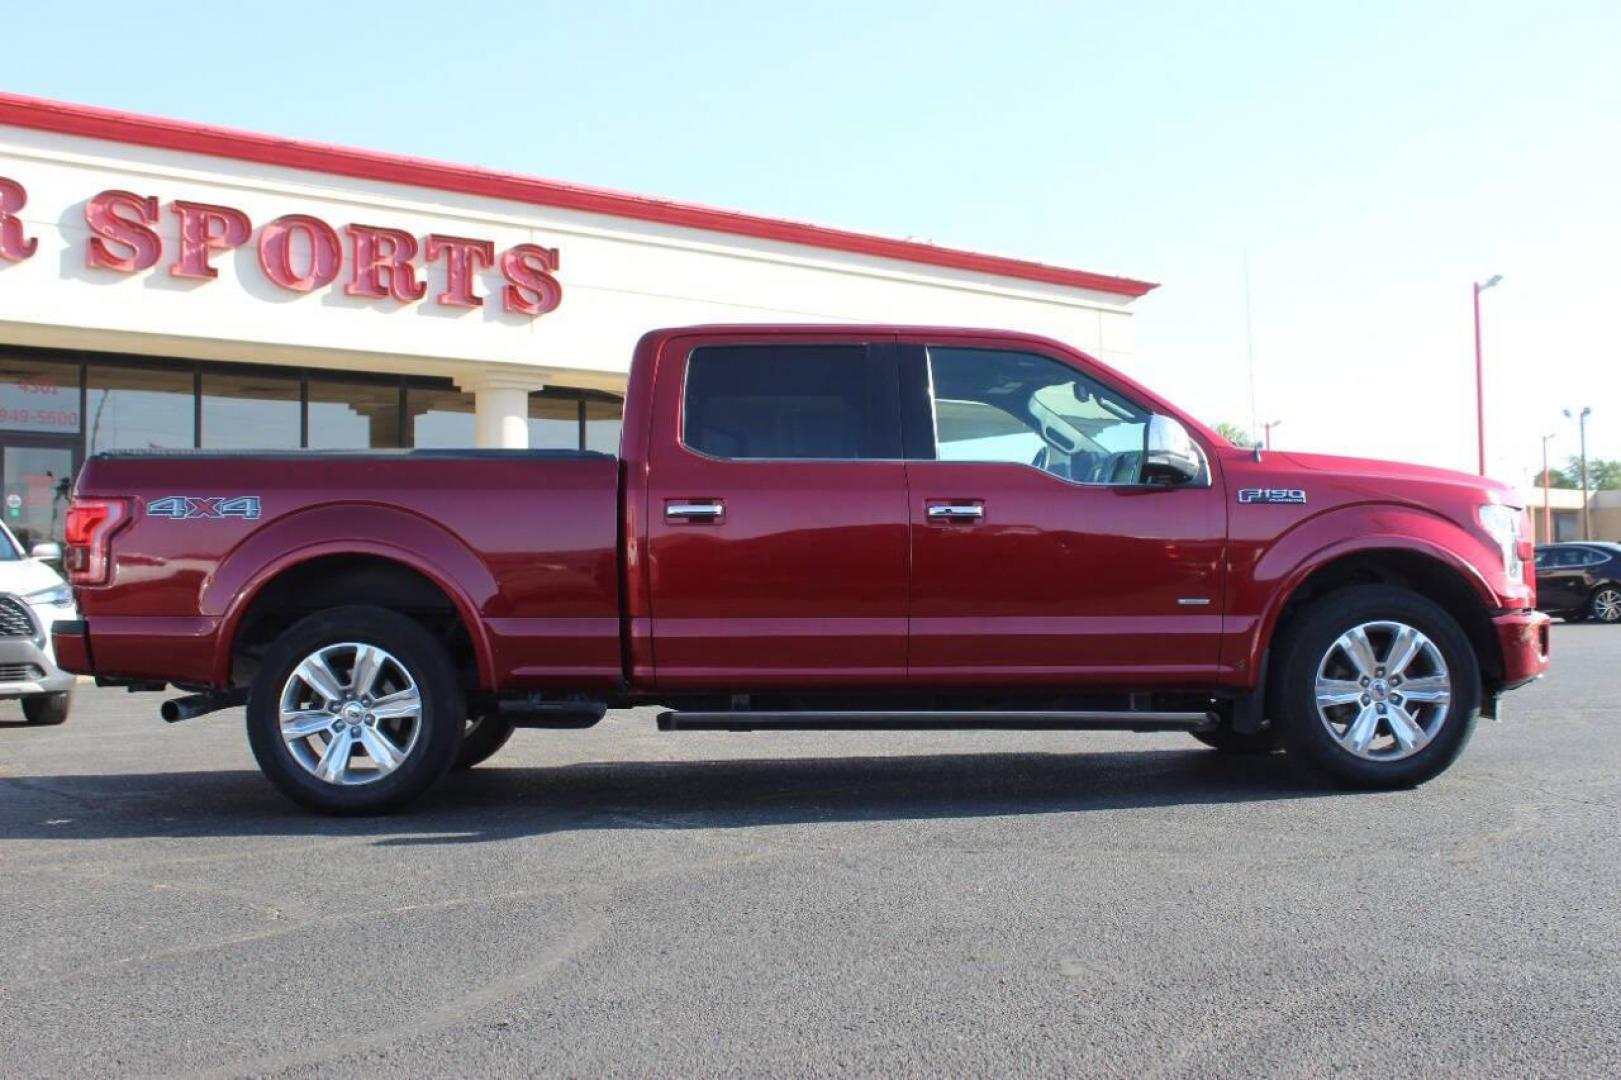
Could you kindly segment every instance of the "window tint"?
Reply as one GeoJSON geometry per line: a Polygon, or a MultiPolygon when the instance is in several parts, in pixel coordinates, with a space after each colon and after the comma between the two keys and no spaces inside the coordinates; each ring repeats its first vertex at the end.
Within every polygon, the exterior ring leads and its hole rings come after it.
{"type": "Polygon", "coordinates": [[[1545,549],[1538,553],[1536,565],[1545,569],[1568,568],[1576,568],[1595,565],[1606,561],[1607,556],[1602,552],[1587,548],[1575,547],[1545,549]]]}
{"type": "Polygon", "coordinates": [[[1096,484],[1138,484],[1149,413],[1074,369],[1048,357],[1028,353],[986,349],[931,347],[928,352],[933,394],[936,452],[938,460],[1003,462],[1029,465],[1074,482],[1096,484]]]}
{"type": "Polygon", "coordinates": [[[406,393],[407,410],[410,420],[413,446],[419,448],[452,449],[476,447],[475,399],[473,394],[450,388],[410,386],[406,393]]]}
{"type": "Polygon", "coordinates": [[[774,346],[715,346],[695,349],[688,360],[683,407],[683,443],[693,450],[719,458],[816,460],[899,457],[899,424],[879,422],[880,415],[886,411],[869,370],[865,346],[782,345],[774,346]]]}
{"type": "Polygon", "coordinates": [[[97,364],[88,368],[85,418],[88,453],[124,449],[187,448],[195,447],[195,385],[192,371],[159,368],[106,366],[97,364]]]}
{"type": "Polygon", "coordinates": [[[201,446],[210,449],[297,449],[301,446],[300,383],[296,375],[257,371],[245,365],[241,370],[205,371],[202,376],[201,446]]]}
{"type": "Polygon", "coordinates": [[[308,382],[308,447],[325,449],[351,449],[396,448],[400,446],[400,404],[401,388],[397,380],[392,383],[360,381],[323,373],[310,375],[308,382]]]}

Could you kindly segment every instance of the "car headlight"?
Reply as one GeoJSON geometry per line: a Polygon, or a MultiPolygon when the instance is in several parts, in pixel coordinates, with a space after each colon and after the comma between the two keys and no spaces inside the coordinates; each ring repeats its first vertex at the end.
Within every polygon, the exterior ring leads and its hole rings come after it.
{"type": "Polygon", "coordinates": [[[1499,546],[1505,569],[1510,579],[1524,581],[1524,563],[1520,553],[1522,511],[1502,504],[1493,503],[1480,506],[1478,514],[1481,524],[1487,533],[1499,546]]]}
{"type": "Polygon", "coordinates": [[[73,602],[72,588],[65,584],[60,584],[40,590],[25,595],[24,599],[33,606],[71,606],[73,602]]]}

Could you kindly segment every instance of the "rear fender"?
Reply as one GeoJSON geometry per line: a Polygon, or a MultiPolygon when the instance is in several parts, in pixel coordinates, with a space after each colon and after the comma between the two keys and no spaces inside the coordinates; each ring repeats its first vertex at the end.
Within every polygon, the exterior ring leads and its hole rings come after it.
{"type": "Polygon", "coordinates": [[[481,686],[487,690],[495,684],[494,655],[481,615],[498,595],[498,585],[488,567],[461,539],[443,526],[405,510],[372,504],[338,503],[319,506],[281,517],[245,539],[225,557],[203,585],[200,606],[202,613],[221,619],[215,667],[216,685],[227,685],[239,622],[261,590],[280,574],[310,560],[331,555],[373,555],[405,565],[431,581],[451,599],[473,643],[481,686]]]}

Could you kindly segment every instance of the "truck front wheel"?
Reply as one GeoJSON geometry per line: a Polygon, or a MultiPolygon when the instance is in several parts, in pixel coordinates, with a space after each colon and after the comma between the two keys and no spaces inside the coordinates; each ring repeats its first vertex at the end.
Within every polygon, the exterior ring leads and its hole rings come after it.
{"type": "Polygon", "coordinates": [[[1325,596],[1287,630],[1272,691],[1272,706],[1289,754],[1350,787],[1397,788],[1419,785],[1444,771],[1460,754],[1471,735],[1481,694],[1479,665],[1471,643],[1455,619],[1435,603],[1413,592],[1386,585],[1355,586],[1325,596]]]}
{"type": "Polygon", "coordinates": [[[269,648],[250,692],[246,718],[250,746],[264,774],[286,796],[308,808],[332,814],[388,813],[420,795],[449,769],[459,750],[466,713],[455,669],[446,650],[424,627],[396,612],[368,606],[347,606],[314,614],[289,627],[269,648]]]}

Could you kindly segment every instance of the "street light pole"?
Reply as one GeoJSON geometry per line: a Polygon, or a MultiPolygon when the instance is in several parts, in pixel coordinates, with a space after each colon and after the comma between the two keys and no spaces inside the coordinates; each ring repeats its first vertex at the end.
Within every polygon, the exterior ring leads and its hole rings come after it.
{"type": "Polygon", "coordinates": [[[1569,409],[1563,410],[1564,417],[1577,421],[1579,428],[1580,460],[1580,481],[1582,505],[1582,540],[1591,541],[1590,512],[1588,493],[1588,468],[1585,435],[1585,426],[1587,418],[1592,412],[1591,407],[1583,406],[1578,416],[1569,409]]]}
{"type": "Polygon", "coordinates": [[[1554,542],[1551,527],[1550,474],[1548,451],[1548,445],[1550,440],[1555,437],[1555,433],[1549,433],[1541,436],[1543,465],[1542,476],[1542,483],[1544,499],[1542,541],[1545,544],[1554,542]]]}
{"type": "Polygon", "coordinates": [[[1502,274],[1492,275],[1486,282],[1473,282],[1473,308],[1474,342],[1477,407],[1477,433],[1478,471],[1483,477],[1486,473],[1486,456],[1482,343],[1480,294],[1502,282],[1502,274]]]}
{"type": "Polygon", "coordinates": [[[1272,449],[1271,437],[1271,433],[1274,428],[1281,425],[1283,421],[1279,420],[1275,420],[1262,425],[1264,433],[1264,448],[1268,451],[1272,449]]]}

